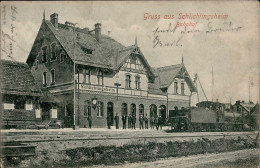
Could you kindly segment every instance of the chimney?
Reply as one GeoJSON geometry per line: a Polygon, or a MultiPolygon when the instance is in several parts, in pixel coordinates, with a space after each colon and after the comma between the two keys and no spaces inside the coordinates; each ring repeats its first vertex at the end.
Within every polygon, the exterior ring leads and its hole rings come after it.
{"type": "Polygon", "coordinates": [[[52,13],[54,14],[50,15],[50,20],[51,22],[54,27],[58,28],[58,14],[56,13],[52,13]]]}
{"type": "Polygon", "coordinates": [[[97,41],[100,41],[101,33],[101,24],[100,23],[96,23],[95,26],[95,37],[97,41]]]}

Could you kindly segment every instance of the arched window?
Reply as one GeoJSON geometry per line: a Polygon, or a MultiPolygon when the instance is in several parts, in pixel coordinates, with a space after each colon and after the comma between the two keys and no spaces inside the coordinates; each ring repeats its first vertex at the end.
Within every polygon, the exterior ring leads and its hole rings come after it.
{"type": "Polygon", "coordinates": [[[153,104],[151,105],[150,106],[150,117],[154,117],[157,116],[157,106],[153,104]]]}
{"type": "Polygon", "coordinates": [[[122,103],[121,108],[122,117],[124,115],[128,116],[127,115],[127,104],[126,103],[122,103]]]}
{"type": "Polygon", "coordinates": [[[136,117],[136,106],[133,102],[130,106],[130,112],[131,116],[136,117]]]}
{"type": "Polygon", "coordinates": [[[145,116],[144,115],[144,106],[145,105],[141,104],[139,106],[139,115],[145,116]]]}
{"type": "Polygon", "coordinates": [[[104,108],[103,102],[98,101],[97,104],[97,111],[98,109],[97,116],[99,117],[103,117],[104,115],[104,110],[103,106],[104,108]]]}
{"type": "Polygon", "coordinates": [[[88,100],[84,102],[84,116],[88,116],[91,115],[91,101],[88,100]]]}

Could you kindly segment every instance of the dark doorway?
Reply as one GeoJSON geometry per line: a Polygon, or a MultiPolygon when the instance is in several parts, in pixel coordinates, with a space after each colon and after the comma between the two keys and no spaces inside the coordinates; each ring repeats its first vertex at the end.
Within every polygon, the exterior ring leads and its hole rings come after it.
{"type": "Polygon", "coordinates": [[[41,103],[42,113],[42,121],[45,121],[50,120],[50,115],[51,109],[52,107],[50,103],[43,103],[45,102],[41,103]]]}
{"type": "Polygon", "coordinates": [[[160,114],[163,119],[163,123],[167,122],[166,121],[166,106],[165,105],[161,105],[159,108],[160,110],[160,114]]]}
{"type": "Polygon", "coordinates": [[[74,112],[74,108],[73,104],[68,104],[64,107],[66,107],[65,110],[65,119],[64,121],[65,127],[69,128],[73,127],[74,123],[74,115],[73,110],[74,112]]]}
{"type": "Polygon", "coordinates": [[[130,112],[132,117],[136,118],[136,105],[134,103],[130,105],[130,112]]]}
{"type": "Polygon", "coordinates": [[[112,123],[111,124],[113,127],[114,123],[114,116],[113,107],[113,103],[112,102],[108,102],[107,107],[107,116],[110,116],[111,118],[112,123]]]}
{"type": "Polygon", "coordinates": [[[150,117],[154,117],[157,116],[157,106],[153,104],[151,105],[150,106],[150,117]]]}

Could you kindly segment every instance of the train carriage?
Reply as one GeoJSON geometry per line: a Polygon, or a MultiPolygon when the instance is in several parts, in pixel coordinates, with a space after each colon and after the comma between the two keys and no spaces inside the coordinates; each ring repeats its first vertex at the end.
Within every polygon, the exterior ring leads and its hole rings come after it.
{"type": "Polygon", "coordinates": [[[217,102],[208,101],[204,101],[196,104],[197,107],[193,107],[184,109],[185,108],[178,110],[179,109],[171,110],[169,112],[169,118],[167,122],[171,126],[173,131],[178,131],[176,132],[183,131],[199,132],[204,131],[241,131],[245,129],[245,123],[242,122],[242,119],[240,115],[233,115],[232,119],[226,115],[225,116],[226,112],[225,104],[217,102]]]}

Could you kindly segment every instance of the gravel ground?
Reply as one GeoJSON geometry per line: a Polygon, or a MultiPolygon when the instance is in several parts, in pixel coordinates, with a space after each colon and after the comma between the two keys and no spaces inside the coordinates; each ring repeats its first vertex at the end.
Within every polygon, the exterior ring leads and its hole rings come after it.
{"type": "Polygon", "coordinates": [[[93,166],[90,168],[100,168],[104,167],[109,168],[144,168],[158,168],[156,167],[165,168],[214,168],[246,168],[258,168],[259,166],[259,149],[246,149],[248,150],[243,150],[231,152],[222,153],[214,154],[206,154],[196,155],[185,157],[174,158],[170,158],[159,160],[152,162],[131,163],[121,164],[123,165],[103,166],[105,165],[97,166],[93,166]]]}

